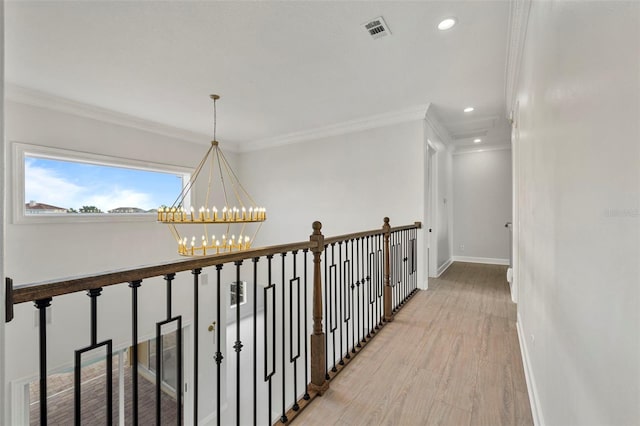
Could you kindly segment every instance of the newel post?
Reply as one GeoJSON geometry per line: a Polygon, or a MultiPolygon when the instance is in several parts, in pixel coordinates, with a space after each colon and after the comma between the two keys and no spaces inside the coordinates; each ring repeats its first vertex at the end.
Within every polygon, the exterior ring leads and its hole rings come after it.
{"type": "Polygon", "coordinates": [[[324,248],[324,237],[321,232],[321,223],[317,221],[313,223],[313,233],[310,237],[310,241],[317,243],[311,250],[313,254],[313,331],[311,335],[311,382],[309,385],[310,390],[317,391],[321,396],[328,388],[330,383],[326,380],[325,361],[326,354],[325,339],[322,321],[323,321],[321,259],[324,248]]]}
{"type": "Polygon", "coordinates": [[[383,228],[384,236],[384,290],[383,294],[384,308],[384,320],[387,322],[393,321],[392,298],[392,289],[390,281],[390,229],[389,218],[385,216],[383,228]]]}

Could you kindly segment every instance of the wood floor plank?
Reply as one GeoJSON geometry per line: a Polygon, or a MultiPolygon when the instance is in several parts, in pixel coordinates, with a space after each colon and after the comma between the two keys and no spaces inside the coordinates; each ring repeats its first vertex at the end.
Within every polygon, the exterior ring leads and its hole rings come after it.
{"type": "Polygon", "coordinates": [[[515,324],[517,311],[511,300],[504,266],[463,263],[455,262],[439,279],[430,279],[430,290],[421,291],[398,312],[394,321],[384,327],[376,336],[330,384],[330,389],[321,397],[317,398],[293,422],[303,425],[522,425],[533,425],[515,324]]]}

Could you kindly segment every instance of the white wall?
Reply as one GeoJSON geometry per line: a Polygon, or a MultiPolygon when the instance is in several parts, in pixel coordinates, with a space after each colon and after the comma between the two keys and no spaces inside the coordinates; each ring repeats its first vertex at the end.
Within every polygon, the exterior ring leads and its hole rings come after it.
{"type": "Polygon", "coordinates": [[[525,359],[539,423],[553,425],[631,425],[640,422],[640,59],[640,2],[594,2],[534,1],[531,8],[517,98],[521,109],[516,122],[519,128],[519,200],[520,216],[519,329],[525,352],[525,359]]]}
{"type": "MultiPolygon", "coordinates": [[[[5,184],[0,189],[0,284],[4,286],[5,276],[4,256],[5,214],[5,184]]],[[[2,170],[6,170],[5,155],[4,106],[4,83],[0,89],[0,163],[2,170]]],[[[4,413],[6,388],[5,381],[5,358],[4,351],[0,349],[0,384],[0,413],[4,413]]],[[[0,54],[0,80],[4,82],[4,0],[0,4],[0,46],[2,46],[2,54],[0,54]]],[[[5,294],[3,286],[0,295],[0,344],[4,347],[5,337],[5,294]]],[[[3,421],[2,415],[0,421],[3,421]]]]}
{"type": "Polygon", "coordinates": [[[430,197],[431,203],[425,203],[425,220],[433,232],[425,238],[431,238],[430,247],[433,252],[426,263],[430,264],[429,269],[429,275],[436,277],[443,273],[452,262],[453,208],[452,155],[450,150],[451,144],[451,138],[445,128],[441,125],[431,104],[427,110],[424,129],[425,135],[425,144],[429,143],[435,151],[433,162],[430,166],[425,164],[424,190],[426,196],[430,197]],[[436,181],[431,186],[428,181],[432,178],[436,181]],[[429,172],[428,168],[433,166],[434,170],[429,172]],[[430,189],[433,194],[427,194],[430,189]],[[429,217],[430,213],[434,217],[429,217]]]}
{"type": "Polygon", "coordinates": [[[384,216],[390,217],[391,227],[409,224],[422,220],[424,199],[423,178],[423,123],[417,120],[409,122],[295,144],[244,153],[241,160],[240,173],[248,190],[258,202],[267,204],[268,218],[258,236],[260,245],[307,240],[312,231],[311,225],[316,219],[322,222],[324,236],[331,236],[382,227],[384,216]]]}
{"type": "MultiPolygon", "coordinates": [[[[145,222],[26,224],[7,223],[4,239],[8,248],[4,257],[7,275],[13,278],[16,285],[43,280],[138,266],[178,258],[169,230],[151,218],[145,222]]],[[[207,150],[206,144],[200,145],[165,136],[64,113],[14,102],[6,102],[6,143],[14,141],[185,167],[192,170],[207,150]]],[[[48,327],[49,345],[48,367],[53,370],[73,362],[73,350],[88,345],[89,298],[83,293],[54,298],[52,306],[52,325],[48,327]]],[[[16,318],[6,326],[6,343],[3,347],[6,355],[7,381],[37,375],[37,329],[34,325],[34,306],[26,303],[16,306],[16,318]]],[[[98,314],[103,320],[99,321],[99,338],[113,338],[115,347],[130,346],[130,291],[125,284],[105,289],[99,300],[98,314]]],[[[155,321],[164,318],[164,287],[162,279],[145,280],[139,292],[140,304],[140,340],[148,339],[155,334],[155,321]]],[[[185,314],[183,321],[190,322],[192,315],[191,303],[193,277],[188,271],[177,276],[174,292],[176,311],[185,314]]],[[[215,319],[214,311],[208,310],[201,314],[201,359],[209,359],[214,352],[211,339],[206,330],[206,325],[215,319]]],[[[205,416],[211,408],[214,384],[209,381],[201,381],[201,411],[205,416]]],[[[200,286],[201,303],[215,303],[214,285],[200,286]]],[[[15,173],[11,164],[5,169],[6,189],[10,192],[15,173]]],[[[213,363],[206,362],[200,367],[204,375],[214,377],[213,363]]],[[[227,152],[228,160],[236,162],[235,155],[227,152]]],[[[13,194],[8,193],[8,205],[12,204],[13,194]]]]}
{"type": "Polygon", "coordinates": [[[451,245],[453,224],[452,219],[453,205],[454,201],[452,195],[452,157],[450,152],[446,150],[439,150],[436,155],[438,180],[437,185],[437,221],[436,230],[438,251],[437,262],[438,270],[442,271],[452,259],[452,249],[451,245]]]}
{"type": "Polygon", "coordinates": [[[453,252],[456,259],[474,258],[479,261],[509,262],[509,236],[504,224],[511,220],[512,195],[511,190],[511,150],[496,150],[491,151],[459,153],[453,156],[453,176],[454,200],[453,217],[454,223],[453,242],[453,252]]]}

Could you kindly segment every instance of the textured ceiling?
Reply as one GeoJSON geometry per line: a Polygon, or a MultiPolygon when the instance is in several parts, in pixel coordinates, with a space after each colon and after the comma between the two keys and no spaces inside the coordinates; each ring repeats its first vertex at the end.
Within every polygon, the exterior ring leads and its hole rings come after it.
{"type": "Polygon", "coordinates": [[[110,2],[84,1],[7,2],[5,8],[5,79],[10,83],[201,134],[210,136],[212,116],[210,93],[223,95],[218,107],[218,139],[228,142],[252,142],[431,103],[458,145],[472,144],[470,137],[480,133],[487,144],[508,144],[509,128],[504,117],[504,75],[509,6],[507,1],[343,2],[110,2]],[[361,25],[377,16],[383,16],[393,35],[373,40],[361,25]],[[457,16],[458,26],[440,33],[435,26],[446,16],[457,16]],[[461,111],[469,104],[477,109],[469,115],[461,111]]]}

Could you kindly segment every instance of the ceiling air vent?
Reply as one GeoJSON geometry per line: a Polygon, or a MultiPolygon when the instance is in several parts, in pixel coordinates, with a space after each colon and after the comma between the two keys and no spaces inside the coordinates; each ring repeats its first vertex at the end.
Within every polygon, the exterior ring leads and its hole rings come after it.
{"type": "Polygon", "coordinates": [[[369,32],[373,39],[377,39],[391,34],[390,30],[382,17],[378,17],[370,21],[363,25],[365,29],[369,32]]]}

